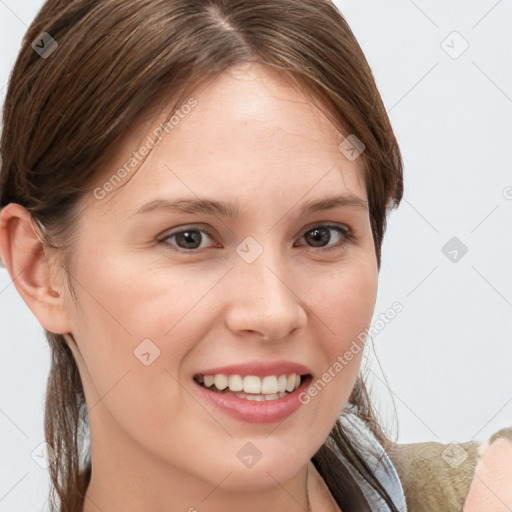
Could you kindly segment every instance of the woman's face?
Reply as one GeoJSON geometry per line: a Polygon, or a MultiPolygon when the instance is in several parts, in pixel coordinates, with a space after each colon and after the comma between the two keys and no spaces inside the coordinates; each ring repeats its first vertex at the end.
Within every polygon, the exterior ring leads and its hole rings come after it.
{"type": "Polygon", "coordinates": [[[148,136],[166,117],[133,127],[123,140],[95,188],[84,200],[85,209],[79,227],[79,240],[69,273],[80,309],[67,304],[77,358],[88,402],[94,471],[103,471],[161,483],[173,473],[227,489],[256,489],[286,481],[302,469],[328,436],[354,385],[363,351],[357,349],[349,363],[344,355],[370,323],[376,298],[378,269],[369,219],[361,158],[350,160],[337,147],[345,138],[297,92],[264,67],[254,65],[247,75],[226,73],[200,91],[191,92],[188,105],[135,173],[131,165],[140,162],[148,136]],[[308,210],[307,205],[343,195],[362,202],[308,210]],[[295,386],[294,374],[304,375],[299,389],[279,399],[274,386],[295,386]],[[229,382],[234,391],[220,393],[210,386],[213,379],[220,389],[229,382]],[[321,380],[316,393],[307,393],[307,386],[321,380]],[[248,394],[236,397],[241,385],[248,394]],[[167,205],[178,201],[182,209],[167,205]],[[330,378],[321,376],[330,369],[330,378]]]}

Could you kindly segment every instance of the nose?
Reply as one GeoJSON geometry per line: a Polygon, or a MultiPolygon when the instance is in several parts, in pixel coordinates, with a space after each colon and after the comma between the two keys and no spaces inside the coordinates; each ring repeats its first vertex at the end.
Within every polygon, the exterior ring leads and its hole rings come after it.
{"type": "Polygon", "coordinates": [[[256,334],[267,340],[281,340],[289,337],[291,333],[305,327],[308,320],[303,301],[304,297],[299,296],[300,291],[290,269],[283,260],[283,256],[278,254],[278,250],[264,249],[262,254],[252,263],[248,263],[242,259],[236,262],[235,267],[230,277],[229,290],[227,296],[229,302],[225,319],[227,326],[234,334],[246,336],[256,334]]]}

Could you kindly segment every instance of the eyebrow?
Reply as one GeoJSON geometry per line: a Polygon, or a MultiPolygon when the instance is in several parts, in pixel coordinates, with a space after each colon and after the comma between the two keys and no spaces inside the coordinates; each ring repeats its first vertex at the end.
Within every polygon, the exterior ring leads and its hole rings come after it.
{"type": "MultiPolygon", "coordinates": [[[[185,198],[173,200],[162,198],[157,198],[141,206],[133,215],[138,215],[156,210],[163,209],[192,214],[200,213],[208,215],[218,215],[233,218],[239,218],[241,215],[241,210],[238,204],[208,199],[191,199],[185,198]]],[[[348,206],[358,208],[368,212],[368,202],[352,194],[342,194],[344,195],[331,196],[318,200],[305,202],[300,209],[301,213],[309,213],[327,210],[338,207],[343,207],[348,206]]]]}

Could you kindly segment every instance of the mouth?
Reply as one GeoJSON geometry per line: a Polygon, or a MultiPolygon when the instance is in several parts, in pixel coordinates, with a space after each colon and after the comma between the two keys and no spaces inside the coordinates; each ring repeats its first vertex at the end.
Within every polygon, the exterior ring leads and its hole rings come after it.
{"type": "Polygon", "coordinates": [[[217,374],[196,374],[193,378],[198,385],[211,391],[218,394],[233,396],[244,400],[256,402],[263,402],[279,400],[284,398],[292,394],[307,381],[311,379],[311,374],[286,373],[285,374],[260,376],[254,375],[242,375],[238,374],[230,375],[219,373],[217,374]]]}
{"type": "Polygon", "coordinates": [[[212,413],[219,412],[246,423],[259,424],[282,421],[297,411],[304,405],[300,398],[312,381],[313,375],[308,367],[291,361],[248,361],[244,363],[206,369],[193,375],[193,379],[196,395],[212,413]]]}

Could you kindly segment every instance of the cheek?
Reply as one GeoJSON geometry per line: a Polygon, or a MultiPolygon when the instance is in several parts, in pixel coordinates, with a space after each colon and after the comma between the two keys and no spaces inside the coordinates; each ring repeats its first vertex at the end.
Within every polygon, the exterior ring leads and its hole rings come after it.
{"type": "MultiPolygon", "coordinates": [[[[76,333],[81,342],[80,349],[87,381],[85,389],[90,410],[89,420],[93,431],[101,437],[123,432],[130,438],[150,450],[165,453],[178,453],[181,447],[173,442],[174,436],[161,437],[171,431],[186,432],[188,427],[184,423],[185,419],[198,414],[197,410],[190,411],[192,404],[188,401],[180,383],[179,364],[190,349],[187,339],[180,343],[176,343],[176,338],[170,335],[163,341],[161,335],[154,335],[145,328],[128,333],[104,311],[91,303],[86,305],[95,313],[87,318],[87,324],[81,324],[76,333]]],[[[150,322],[150,318],[145,318],[145,322],[150,322]]],[[[122,303],[127,305],[128,298],[122,303]]],[[[87,303],[87,298],[80,298],[87,303]]]]}
{"type": "Polygon", "coordinates": [[[326,422],[334,422],[349,398],[358,374],[366,340],[366,334],[373,315],[377,291],[377,272],[372,264],[351,267],[347,266],[337,272],[331,273],[328,279],[322,279],[323,286],[311,287],[308,301],[315,314],[319,332],[326,334],[318,339],[322,344],[322,371],[311,384],[303,398],[305,402],[317,403],[317,412],[326,418],[326,422]]]}
{"type": "Polygon", "coordinates": [[[81,311],[76,314],[74,334],[81,343],[80,348],[90,382],[90,403],[94,404],[99,401],[124,425],[142,425],[161,428],[182,415],[183,407],[189,407],[185,402],[178,382],[181,378],[182,363],[198,341],[206,337],[215,313],[213,309],[206,310],[200,299],[208,293],[219,279],[218,273],[195,275],[177,268],[171,273],[167,266],[136,266],[133,260],[104,250],[77,265],[76,282],[86,284],[74,286],[81,311]],[[103,261],[96,269],[90,261],[103,261]]]}
{"type": "Polygon", "coordinates": [[[172,332],[189,313],[203,296],[210,290],[219,278],[219,272],[195,273],[167,260],[158,252],[158,262],[150,261],[106,248],[97,250],[92,258],[82,258],[76,274],[79,285],[75,286],[80,307],[83,312],[79,321],[87,325],[87,329],[91,336],[107,337],[111,340],[121,340],[128,337],[133,345],[147,338],[153,339],[157,344],[172,337],[172,332]],[[100,266],[93,263],[100,260],[100,266]]]}
{"type": "Polygon", "coordinates": [[[378,275],[375,267],[368,263],[352,266],[348,265],[340,267],[339,271],[331,272],[326,276],[322,277],[321,286],[311,284],[308,294],[308,302],[320,320],[322,320],[327,331],[330,335],[325,338],[329,340],[328,349],[329,354],[344,349],[345,344],[357,336],[369,326],[373,315],[377,293],[378,275]]]}

